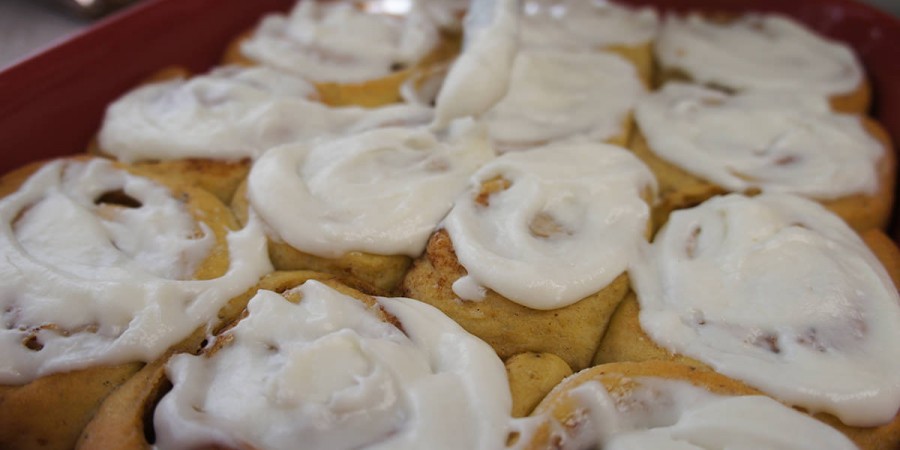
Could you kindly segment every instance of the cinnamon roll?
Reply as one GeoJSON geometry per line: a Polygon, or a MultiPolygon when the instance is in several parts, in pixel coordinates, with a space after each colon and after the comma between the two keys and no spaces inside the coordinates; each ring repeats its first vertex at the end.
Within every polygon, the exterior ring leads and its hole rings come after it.
{"type": "MultiPolygon", "coordinates": [[[[672,352],[693,366],[711,367],[721,373],[744,382],[781,401],[818,414],[868,448],[890,448],[900,442],[900,384],[896,375],[900,369],[900,298],[890,276],[860,238],[838,218],[814,202],[787,195],[765,194],[752,198],[735,195],[711,199],[697,208],[675,212],[653,243],[629,271],[637,296],[637,302],[624,302],[611,321],[608,332],[600,346],[595,363],[629,360],[670,359],[672,352]]],[[[878,250],[897,253],[896,248],[878,250]]]]}
{"type": "Polygon", "coordinates": [[[144,378],[143,387],[117,393],[108,400],[126,409],[123,414],[100,414],[82,442],[81,449],[101,448],[108,433],[137,437],[128,448],[147,447],[141,408],[133,408],[134,400],[146,404],[152,415],[152,444],[159,449],[208,447],[241,449],[320,448],[424,448],[436,445],[455,448],[496,449],[505,445],[509,427],[510,394],[503,365],[488,345],[471,336],[437,310],[411,299],[369,297],[332,283],[311,280],[280,295],[263,289],[249,302],[244,318],[214,338],[201,355],[177,354],[144,378]],[[158,402],[146,398],[166,378],[173,386],[158,402]]]}
{"type": "Polygon", "coordinates": [[[795,194],[817,200],[842,217],[857,230],[886,226],[890,216],[895,182],[895,158],[889,138],[877,123],[865,117],[832,112],[823,98],[816,95],[754,91],[730,95],[711,89],[679,83],[669,83],[660,90],[639,101],[635,113],[638,131],[632,143],[632,150],[652,168],[660,183],[661,201],[655,212],[657,225],[661,225],[672,210],[695,205],[718,193],[733,192],[766,192],[795,194]]]}
{"type": "Polygon", "coordinates": [[[428,14],[415,4],[400,14],[380,8],[380,2],[348,1],[304,1],[299,3],[288,15],[272,14],[264,18],[252,32],[237,39],[226,53],[224,63],[250,65],[260,64],[288,71],[314,82],[323,102],[332,106],[355,105],[372,107],[400,101],[399,88],[404,80],[421,68],[450,57],[457,51],[452,40],[442,39],[437,27],[428,14]]]}
{"type": "Polygon", "coordinates": [[[624,149],[602,144],[568,142],[500,156],[473,174],[468,190],[456,202],[439,231],[432,236],[424,255],[416,260],[401,286],[403,294],[435,305],[475,335],[490,343],[503,359],[522,352],[543,352],[557,354],[576,370],[588,365],[610,314],[629,288],[625,270],[648,230],[649,208],[646,202],[651,199],[656,185],[648,169],[624,149]]]}
{"type": "Polygon", "coordinates": [[[807,92],[827,97],[835,110],[850,113],[865,113],[869,109],[870,87],[861,64],[852,50],[845,44],[825,38],[795,20],[776,14],[747,14],[740,17],[714,18],[695,13],[685,16],[669,15],[663,23],[655,45],[655,53],[660,65],[662,81],[681,78],[735,92],[755,90],[775,90],[781,92],[807,92]]]}
{"type": "Polygon", "coordinates": [[[436,133],[422,127],[389,127],[350,135],[346,137],[273,149],[257,161],[249,176],[246,186],[235,198],[235,209],[241,218],[250,210],[258,214],[267,227],[270,254],[276,269],[305,269],[347,274],[373,285],[382,292],[390,292],[399,284],[412,258],[421,254],[429,236],[450,208],[455,197],[464,188],[467,177],[495,154],[482,129],[470,121],[459,123],[446,132],[436,133]]]}
{"type": "Polygon", "coordinates": [[[583,371],[565,380],[539,405],[532,418],[536,423],[523,424],[515,449],[572,449],[593,448],[616,449],[644,448],[699,449],[734,448],[803,449],[857,449],[854,443],[838,431],[819,421],[779,403],[740,383],[711,371],[700,370],[670,362],[649,361],[642,363],[621,363],[601,365],[583,371]]]}
{"type": "Polygon", "coordinates": [[[69,448],[101,399],[142,366],[174,347],[191,348],[202,338],[204,324],[216,321],[220,308],[272,269],[263,248],[264,238],[256,222],[239,231],[230,211],[209,193],[193,187],[138,175],[121,165],[98,158],[72,158],[36,164],[5,176],[2,182],[0,249],[0,271],[4,280],[0,302],[0,345],[5,356],[0,362],[0,448],[69,448]]]}

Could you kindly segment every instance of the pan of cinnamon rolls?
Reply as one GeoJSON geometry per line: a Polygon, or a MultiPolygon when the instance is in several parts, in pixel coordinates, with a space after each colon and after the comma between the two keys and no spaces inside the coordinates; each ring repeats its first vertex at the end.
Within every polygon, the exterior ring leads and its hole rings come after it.
{"type": "Polygon", "coordinates": [[[110,104],[92,140],[77,155],[34,162],[0,177],[0,449],[658,449],[898,449],[900,439],[900,250],[884,232],[893,214],[897,159],[889,128],[869,114],[878,94],[853,48],[781,13],[702,9],[669,10],[604,1],[560,0],[301,0],[289,11],[272,13],[222,44],[222,60],[206,72],[164,66],[110,104]]]}

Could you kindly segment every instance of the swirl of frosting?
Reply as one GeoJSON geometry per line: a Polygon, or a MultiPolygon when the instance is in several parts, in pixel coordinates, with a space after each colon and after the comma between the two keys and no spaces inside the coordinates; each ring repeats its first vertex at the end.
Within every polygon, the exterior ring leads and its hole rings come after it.
{"type": "Polygon", "coordinates": [[[789,450],[820,449],[849,450],[857,448],[846,436],[823,423],[764,396],[737,396],[717,395],[687,382],[654,377],[637,377],[627,380],[631,388],[623,392],[607,390],[601,382],[591,381],[573,388],[567,393],[579,410],[583,421],[563,440],[562,449],[601,448],[611,450],[654,448],[689,450],[736,448],[775,448],[789,450]]]}
{"type": "Polygon", "coordinates": [[[0,200],[0,276],[4,281],[0,291],[0,347],[0,384],[23,383],[46,374],[97,365],[154,359],[207,321],[214,319],[219,308],[229,299],[245,290],[271,269],[265,250],[265,237],[256,222],[228,236],[228,249],[232,264],[221,278],[202,281],[192,280],[195,268],[207,257],[215,240],[206,224],[199,224],[167,188],[114,167],[108,160],[51,162],[38,171],[16,192],[0,200]],[[100,200],[105,193],[122,191],[134,203],[131,207],[111,207],[100,200]]]}
{"type": "Polygon", "coordinates": [[[656,53],[663,67],[685,71],[695,81],[739,90],[752,89],[802,90],[828,95],[842,94],[855,90],[863,81],[863,71],[852,50],[845,44],[828,40],[789,18],[777,15],[748,14],[731,22],[719,23],[706,20],[700,15],[692,14],[686,17],[671,15],[666,18],[656,42],[656,53]]]}
{"type": "Polygon", "coordinates": [[[521,38],[523,47],[531,49],[540,48],[562,48],[574,50],[592,50],[613,45],[638,45],[650,42],[655,38],[659,25],[658,14],[651,8],[632,9],[603,0],[525,0],[523,4],[521,30],[521,38]]]}
{"type": "Polygon", "coordinates": [[[469,175],[495,155],[482,128],[463,120],[442,136],[423,128],[384,128],[305,145],[287,146],[273,149],[257,161],[248,177],[248,197],[251,206],[269,226],[274,236],[302,251],[324,257],[339,257],[353,250],[381,255],[408,255],[414,257],[421,254],[429,236],[450,208],[454,199],[464,188],[469,175]]]}
{"type": "Polygon", "coordinates": [[[310,139],[321,135],[334,134],[359,126],[360,122],[429,121],[432,113],[426,108],[400,105],[373,110],[358,108],[332,108],[308,99],[315,96],[315,90],[310,84],[295,76],[269,68],[260,67],[246,68],[226,67],[202,76],[150,84],[131,91],[108,107],[99,136],[100,145],[103,151],[123,161],[162,160],[193,158],[232,160],[257,157],[269,148],[282,144],[310,139]]]}
{"type": "Polygon", "coordinates": [[[346,1],[327,2],[312,0],[300,2],[288,16],[273,14],[266,17],[257,28],[252,37],[242,43],[241,50],[244,54],[267,65],[296,73],[311,81],[351,83],[368,81],[389,75],[398,67],[409,67],[415,64],[437,45],[440,38],[436,26],[420,8],[414,6],[406,15],[398,16],[367,11],[358,2],[346,1]]]}
{"type": "Polygon", "coordinates": [[[872,194],[878,189],[877,165],[885,153],[883,145],[866,131],[859,116],[833,113],[824,98],[811,94],[764,91],[749,91],[731,96],[712,89],[679,83],[669,83],[663,89],[639,100],[635,113],[636,120],[653,153],[685,170],[732,191],[742,192],[750,188],[757,188],[765,192],[791,193],[819,199],[833,199],[859,193],[872,194]]]}
{"type": "Polygon", "coordinates": [[[508,91],[505,97],[483,116],[492,137],[502,148],[518,148],[542,144],[575,135],[601,141],[622,133],[626,121],[644,88],[633,66],[622,58],[614,54],[549,51],[522,51],[516,56],[508,91]]]}
{"type": "Polygon", "coordinates": [[[511,398],[503,364],[489,346],[468,333],[436,309],[418,301],[401,298],[379,298],[372,308],[313,280],[287,293],[303,296],[297,305],[270,291],[259,291],[248,305],[249,315],[227,332],[227,343],[209,356],[177,355],[166,368],[174,387],[159,404],[154,417],[158,449],[194,448],[212,443],[237,448],[294,449],[299,441],[307,449],[414,449],[435,447],[495,450],[504,447],[510,422],[511,398]],[[396,318],[399,326],[380,320],[373,310],[379,308],[396,318]]]}
{"type": "Polygon", "coordinates": [[[629,271],[640,302],[640,326],[661,346],[707,363],[721,373],[743,381],[783,401],[815,412],[826,411],[851,426],[871,426],[891,421],[900,407],[900,299],[885,270],[857,235],[843,221],[812,201],[787,195],[767,194],[752,198],[735,195],[715,198],[694,209],[675,212],[644,256],[629,271]]]}
{"type": "Polygon", "coordinates": [[[583,142],[564,142],[520,152],[508,153],[487,164],[473,175],[468,192],[459,198],[444,222],[460,263],[469,273],[453,284],[453,291],[463,299],[478,300],[487,287],[515,302],[531,308],[546,310],[564,307],[602,289],[625,270],[641,242],[645,242],[649,209],[645,199],[655,191],[655,179],[646,167],[628,151],[611,145],[583,142]]]}

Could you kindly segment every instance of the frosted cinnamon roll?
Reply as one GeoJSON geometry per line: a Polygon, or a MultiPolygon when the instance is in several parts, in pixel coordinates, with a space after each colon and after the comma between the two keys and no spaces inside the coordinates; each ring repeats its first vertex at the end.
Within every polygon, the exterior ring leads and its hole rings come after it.
{"type": "Polygon", "coordinates": [[[246,175],[249,168],[248,159],[281,138],[277,130],[285,127],[276,123],[278,116],[273,105],[279,99],[305,99],[317,97],[314,88],[309,83],[293,76],[269,69],[244,70],[236,67],[225,67],[191,78],[188,70],[174,67],[161,70],[144,83],[109,105],[94,147],[88,151],[131,163],[140,162],[156,174],[176,174],[174,178],[193,180],[225,201],[229,200],[237,185],[246,175]]]}
{"type": "Polygon", "coordinates": [[[421,254],[428,238],[451,207],[453,200],[464,188],[468,176],[495,154],[482,128],[464,120],[445,132],[436,133],[422,127],[377,129],[333,139],[273,149],[257,161],[250,174],[246,186],[235,198],[235,208],[240,219],[248,209],[258,214],[266,226],[272,260],[278,269],[305,269],[348,274],[371,284],[382,292],[394,290],[413,258],[421,254]]]}
{"type": "Polygon", "coordinates": [[[577,51],[593,51],[604,50],[616,53],[624,57],[634,65],[640,77],[648,86],[653,79],[653,55],[652,44],[659,27],[658,14],[651,8],[634,9],[604,0],[526,0],[522,2],[521,40],[523,48],[534,49],[577,51]]]}
{"type": "Polygon", "coordinates": [[[157,173],[172,174],[179,178],[195,179],[225,201],[229,201],[239,183],[245,178],[250,166],[249,160],[254,159],[273,146],[316,138],[322,135],[337,134],[367,122],[430,121],[431,112],[424,108],[398,106],[371,111],[360,108],[331,108],[316,101],[318,95],[311,84],[286,72],[263,67],[244,68],[223,66],[207,74],[189,78],[177,77],[140,86],[111,104],[107,110],[98,138],[98,152],[126,162],[136,163],[157,173]]]}
{"type": "Polygon", "coordinates": [[[663,80],[686,77],[695,82],[736,91],[754,90],[803,91],[829,97],[833,108],[839,111],[864,114],[869,108],[870,88],[861,65],[854,53],[847,45],[825,38],[792,19],[778,15],[749,14],[729,20],[712,20],[695,13],[684,17],[670,14],[664,22],[656,42],[656,55],[661,67],[663,80]]]}
{"type": "MultiPolygon", "coordinates": [[[[435,309],[414,300],[399,298],[371,298],[335,285],[312,280],[281,295],[261,289],[249,303],[244,318],[218,336],[202,355],[176,354],[155,377],[170,379],[173,387],[157,404],[150,404],[155,449],[211,447],[241,449],[262,449],[317,448],[338,449],[361,448],[426,448],[430,447],[492,449],[503,448],[509,430],[510,395],[503,364],[492,350],[435,309]]],[[[120,433],[124,436],[138,435],[137,442],[125,448],[140,448],[143,426],[127,420],[123,431],[121,416],[99,415],[108,421],[105,428],[93,423],[81,448],[102,448],[105,433],[120,433]]],[[[144,416],[138,408],[125,415],[144,416]]]]}
{"type": "Polygon", "coordinates": [[[555,353],[576,370],[588,365],[610,314],[629,288],[625,270],[648,230],[649,201],[656,185],[648,169],[624,149],[603,144],[566,142],[522,152],[508,153],[485,165],[471,177],[468,189],[457,201],[443,223],[444,228],[433,235],[423,256],[417,259],[404,280],[401,292],[436,306],[468,330],[491,344],[503,359],[522,352],[555,353]]]}
{"type": "Polygon", "coordinates": [[[632,127],[631,110],[645,91],[633,67],[617,55],[611,54],[549,50],[522,50],[516,56],[507,93],[502,99],[482,116],[499,151],[521,150],[563,139],[577,138],[625,146],[628,142],[632,127]]]}
{"type": "Polygon", "coordinates": [[[631,146],[634,152],[652,168],[660,183],[661,202],[656,211],[658,223],[662,223],[671,210],[694,205],[720,192],[766,192],[795,194],[817,200],[841,216],[853,227],[860,230],[885,226],[890,216],[895,180],[895,159],[889,138],[877,123],[865,117],[831,112],[825,99],[814,94],[752,91],[731,95],[707,88],[679,83],[669,83],[660,90],[640,100],[635,111],[638,132],[631,146]]]}
{"type": "Polygon", "coordinates": [[[241,37],[232,45],[225,58],[226,63],[261,64],[288,71],[314,82],[323,102],[334,106],[345,105],[377,106],[399,101],[399,85],[418,68],[446,58],[455,52],[450,43],[443,41],[435,24],[425,12],[415,4],[407,5],[404,12],[377,8],[381,2],[341,1],[304,1],[298,3],[288,15],[272,14],[265,17],[249,36],[241,37]]]}
{"type": "Polygon", "coordinates": [[[834,428],[786,406],[742,384],[713,372],[697,370],[676,363],[658,362],[609,364],[593,367],[566,379],[540,404],[533,416],[535,423],[523,424],[518,443],[513,447],[523,449],[572,449],[595,448],[612,449],[657,448],[686,449],[756,448],[779,449],[857,449],[856,445],[834,428]]]}
{"type": "Polygon", "coordinates": [[[715,198],[693,209],[675,212],[652,245],[629,270],[639,305],[624,303],[613,319],[595,362],[670,358],[670,352],[690,358],[695,366],[709,366],[721,373],[747,383],[781,401],[843,421],[842,430],[881,443],[874,448],[890,448],[900,442],[900,379],[900,297],[888,273],[862,240],[838,218],[814,202],[787,195],[765,194],[752,198],[735,195],[715,198]]]}
{"type": "Polygon", "coordinates": [[[216,319],[220,308],[272,269],[263,248],[265,241],[257,221],[238,231],[235,219],[223,204],[203,190],[136,175],[124,167],[103,159],[78,158],[58,160],[21,169],[2,178],[0,250],[4,256],[0,262],[0,273],[4,281],[0,298],[0,345],[5,356],[0,362],[0,444],[5,448],[33,448],[48,444],[69,448],[101,398],[147,362],[160,357],[169,347],[196,345],[197,330],[216,319]]]}

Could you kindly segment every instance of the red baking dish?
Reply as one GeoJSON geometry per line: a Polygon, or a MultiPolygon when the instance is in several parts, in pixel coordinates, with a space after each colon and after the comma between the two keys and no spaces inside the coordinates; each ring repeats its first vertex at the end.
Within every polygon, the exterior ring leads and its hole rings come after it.
{"type": "MultiPolygon", "coordinates": [[[[106,105],[155,70],[174,64],[184,65],[195,71],[202,71],[217,63],[226,44],[233,36],[250,27],[266,12],[288,9],[296,0],[148,0],[42,53],[0,72],[0,174],[34,160],[81,152],[98,128],[106,105]]],[[[884,124],[895,142],[900,142],[900,20],[870,6],[850,0],[621,0],[636,5],[653,5],[665,11],[701,10],[711,12],[773,11],[793,16],[827,36],[849,43],[856,51],[867,69],[874,91],[874,116],[884,124]]],[[[894,237],[900,236],[900,221],[894,220],[894,237]]]]}

